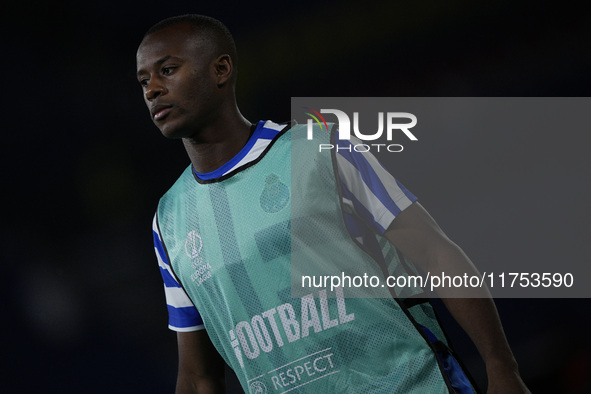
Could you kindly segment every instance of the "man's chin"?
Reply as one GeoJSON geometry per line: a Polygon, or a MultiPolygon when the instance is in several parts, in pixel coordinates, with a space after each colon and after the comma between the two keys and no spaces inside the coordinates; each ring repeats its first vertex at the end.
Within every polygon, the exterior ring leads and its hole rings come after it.
{"type": "Polygon", "coordinates": [[[162,134],[165,138],[169,139],[174,140],[182,139],[184,137],[173,134],[170,134],[162,132],[162,134]]]}
{"type": "Polygon", "coordinates": [[[163,136],[168,139],[179,139],[183,138],[182,132],[177,128],[169,124],[165,124],[159,125],[157,123],[156,127],[157,126],[163,136]]]}

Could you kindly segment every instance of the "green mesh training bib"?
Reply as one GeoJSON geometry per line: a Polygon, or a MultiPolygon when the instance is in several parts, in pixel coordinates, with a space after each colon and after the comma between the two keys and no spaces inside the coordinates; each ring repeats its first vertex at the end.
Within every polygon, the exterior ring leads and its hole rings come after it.
{"type": "MultiPolygon", "coordinates": [[[[330,143],[327,132],[307,141],[305,127],[295,126],[289,131],[280,133],[260,160],[228,177],[199,183],[189,167],[162,199],[158,209],[160,232],[174,272],[201,315],[208,334],[216,348],[236,374],[246,392],[257,393],[305,392],[312,393],[437,393],[449,391],[434,352],[417,326],[417,322],[426,326],[442,340],[443,336],[428,304],[413,306],[414,318],[404,305],[387,294],[382,298],[348,298],[350,289],[311,289],[301,297],[292,298],[292,258],[297,271],[296,261],[317,262],[320,271],[335,274],[342,272],[383,275],[383,270],[370,256],[352,241],[344,222],[331,152],[318,153],[318,141],[330,143]]],[[[394,272],[399,264],[398,255],[392,253],[387,272],[394,272]]],[[[382,243],[385,249],[393,247],[382,243]]]]}

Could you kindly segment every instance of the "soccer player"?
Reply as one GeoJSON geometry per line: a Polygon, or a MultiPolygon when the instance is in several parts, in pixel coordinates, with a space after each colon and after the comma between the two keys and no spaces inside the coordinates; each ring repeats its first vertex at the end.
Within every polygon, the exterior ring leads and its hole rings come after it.
{"type": "MultiPolygon", "coordinates": [[[[152,120],[166,138],[182,139],[191,163],[159,203],[153,226],[156,252],[164,281],[171,329],[177,331],[179,358],[177,389],[179,393],[224,391],[224,361],[233,369],[246,392],[401,392],[472,392],[473,387],[450,350],[429,304],[404,297],[346,298],[347,288],[315,290],[300,298],[291,298],[291,258],[296,255],[327,261],[326,267],[362,268],[375,275],[396,273],[408,259],[424,270],[436,273],[461,268],[462,272],[477,273],[467,256],[449,239],[411,193],[382,168],[371,155],[355,152],[318,152],[304,136],[302,127],[263,121],[252,124],[240,112],[235,100],[236,50],[231,34],[219,21],[198,14],[165,19],[147,31],[137,51],[137,74],[152,120]]],[[[506,340],[494,303],[484,288],[484,297],[444,299],[445,305],[474,342],[486,364],[489,393],[528,393],[519,375],[517,364],[506,340]]],[[[315,134],[326,142],[329,134],[315,134]]]]}

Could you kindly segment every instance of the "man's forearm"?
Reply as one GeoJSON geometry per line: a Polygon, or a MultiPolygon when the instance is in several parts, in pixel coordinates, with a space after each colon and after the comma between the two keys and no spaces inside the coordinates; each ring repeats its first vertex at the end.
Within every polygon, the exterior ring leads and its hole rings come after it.
{"type": "MultiPolygon", "coordinates": [[[[525,393],[529,392],[519,376],[517,364],[504,333],[497,310],[489,290],[486,286],[473,288],[448,286],[437,288],[437,294],[444,302],[450,313],[465,331],[474,343],[486,364],[489,381],[489,393],[525,393]]],[[[419,203],[415,203],[400,214],[391,225],[384,236],[422,270],[441,277],[444,273],[450,276],[480,276],[480,274],[462,249],[448,238],[434,220],[419,203]]]]}
{"type": "MultiPolygon", "coordinates": [[[[472,340],[486,363],[501,359],[507,365],[516,363],[506,338],[495,304],[485,283],[484,287],[439,289],[438,293],[451,314],[472,340]]],[[[452,275],[458,275],[481,276],[478,271],[463,251],[454,242],[449,241],[438,247],[438,252],[428,266],[432,274],[437,274],[444,271],[452,275]]]]}
{"type": "MultiPolygon", "coordinates": [[[[527,393],[528,391],[519,374],[517,362],[512,352],[504,332],[496,306],[488,288],[485,286],[467,289],[440,289],[439,294],[450,313],[471,339],[481,355],[485,363],[489,382],[488,387],[488,393],[527,393]],[[452,294],[454,298],[447,298],[445,294],[452,294]],[[466,297],[462,297],[465,293],[466,297]]],[[[448,272],[452,275],[481,275],[464,252],[451,241],[446,240],[443,244],[439,245],[437,253],[428,266],[432,273],[448,272]]]]}

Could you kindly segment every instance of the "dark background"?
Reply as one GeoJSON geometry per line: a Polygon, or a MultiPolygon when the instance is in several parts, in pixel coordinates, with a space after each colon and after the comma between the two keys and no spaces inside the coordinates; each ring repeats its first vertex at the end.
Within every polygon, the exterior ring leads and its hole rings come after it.
{"type": "MultiPolygon", "coordinates": [[[[189,162],[179,141],[166,141],[151,123],[135,77],[135,51],[145,30],[164,17],[187,13],[204,13],[224,21],[236,37],[239,53],[238,101],[247,119],[289,120],[291,96],[590,96],[590,15],[567,2],[531,1],[500,1],[475,4],[468,1],[384,1],[246,2],[235,5],[210,5],[199,2],[66,2],[54,3],[19,2],[3,8],[2,61],[3,113],[2,192],[3,196],[1,261],[4,273],[3,336],[0,393],[151,393],[172,392],[176,373],[176,337],[168,329],[164,296],[151,241],[151,220],[158,200],[189,162]]],[[[524,378],[534,392],[591,393],[591,353],[587,335],[590,300],[499,299],[497,304],[524,378]]],[[[483,382],[483,368],[473,349],[450,321],[447,327],[475,377],[483,382]]],[[[470,234],[476,224],[468,213],[457,219],[455,241],[471,250],[470,234]]],[[[568,205],[568,195],[588,195],[588,176],[564,190],[564,204],[568,205]]],[[[581,240],[577,245],[583,250],[586,242],[574,220],[563,220],[561,230],[581,240]]],[[[428,193],[428,180],[413,180],[409,187],[428,193]]],[[[587,135],[580,135],[580,144],[591,142],[587,135]]],[[[549,214],[560,217],[560,204],[549,214]]]]}

